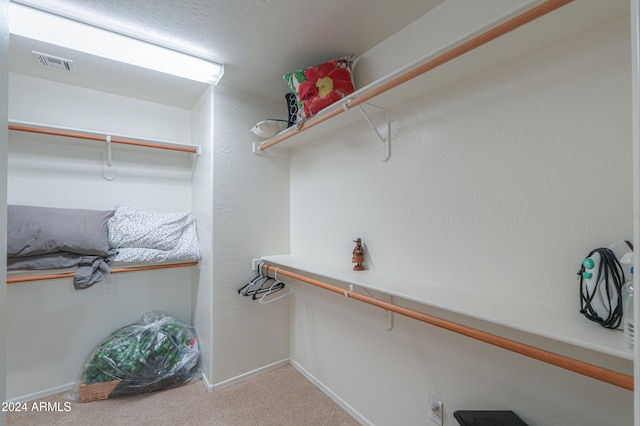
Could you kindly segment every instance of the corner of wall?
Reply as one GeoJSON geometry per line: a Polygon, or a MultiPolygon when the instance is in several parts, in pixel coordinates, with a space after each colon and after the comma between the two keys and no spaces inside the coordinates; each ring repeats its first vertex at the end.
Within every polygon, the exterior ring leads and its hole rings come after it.
{"type": "Polygon", "coordinates": [[[212,376],[213,362],[212,358],[213,332],[212,318],[213,314],[213,291],[212,287],[213,275],[213,201],[214,197],[213,182],[213,142],[214,122],[213,118],[214,100],[214,90],[211,86],[202,96],[192,110],[192,121],[191,126],[192,142],[200,146],[200,151],[192,179],[192,211],[198,222],[198,233],[202,248],[202,256],[198,273],[194,274],[194,281],[192,285],[192,321],[197,330],[200,343],[204,381],[210,384],[212,376]]]}
{"type": "Polygon", "coordinates": [[[213,280],[212,284],[213,310],[213,385],[224,383],[289,357],[289,309],[288,298],[265,306],[239,295],[236,290],[255,276],[251,261],[264,255],[287,253],[290,245],[289,160],[268,158],[253,154],[252,143],[257,137],[248,131],[259,121],[280,116],[284,106],[235,89],[217,85],[215,89],[214,125],[213,216],[213,280]],[[270,324],[268,333],[256,324],[270,324]]]}

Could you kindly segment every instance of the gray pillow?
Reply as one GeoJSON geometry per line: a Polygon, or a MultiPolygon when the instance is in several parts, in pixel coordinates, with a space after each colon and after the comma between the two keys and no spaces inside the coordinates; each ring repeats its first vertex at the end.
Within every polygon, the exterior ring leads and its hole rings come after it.
{"type": "Polygon", "coordinates": [[[8,244],[7,251],[8,257],[21,257],[38,255],[48,253],[67,252],[100,256],[109,256],[108,221],[113,215],[113,210],[108,211],[42,207],[18,205],[8,205],[7,237],[8,244]]]}
{"type": "Polygon", "coordinates": [[[11,271],[20,270],[40,270],[61,269],[77,267],[83,255],[65,252],[59,252],[55,253],[45,254],[31,256],[19,257],[9,257],[7,260],[7,270],[11,271]]]}

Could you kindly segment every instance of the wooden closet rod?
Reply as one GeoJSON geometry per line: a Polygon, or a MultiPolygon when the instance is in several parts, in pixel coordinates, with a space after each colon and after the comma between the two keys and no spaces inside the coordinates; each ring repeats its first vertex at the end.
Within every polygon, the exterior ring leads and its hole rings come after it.
{"type": "MultiPolygon", "coordinates": [[[[149,265],[128,267],[122,268],[113,268],[110,273],[116,273],[131,272],[160,269],[184,267],[196,266],[199,262],[186,262],[188,263],[164,264],[149,265]]],[[[17,283],[52,279],[69,278],[74,277],[75,272],[69,272],[67,273],[53,274],[41,275],[7,278],[7,284],[13,284],[17,283]]]]}
{"type": "Polygon", "coordinates": [[[361,104],[418,76],[423,74],[508,33],[553,11],[575,0],[547,0],[542,3],[493,28],[454,47],[394,78],[382,84],[377,86],[345,103],[342,108],[335,108],[323,114],[314,117],[305,122],[301,128],[294,128],[260,145],[259,150],[264,150],[274,145],[284,141],[307,129],[319,124],[343,112],[361,104]]]}
{"type": "MultiPolygon", "coordinates": [[[[64,130],[52,128],[38,127],[15,124],[10,123],[8,127],[10,130],[35,133],[50,135],[67,137],[106,142],[107,138],[106,135],[95,134],[64,130]]],[[[197,154],[198,152],[197,148],[193,147],[173,145],[143,141],[112,136],[110,142],[115,143],[139,146],[177,151],[186,152],[197,154]]]]}
{"type": "Polygon", "coordinates": [[[550,364],[629,390],[634,391],[633,376],[627,375],[608,369],[548,351],[463,325],[387,302],[348,290],[264,263],[263,268],[273,271],[277,271],[277,275],[284,275],[369,304],[463,335],[550,364]]]}

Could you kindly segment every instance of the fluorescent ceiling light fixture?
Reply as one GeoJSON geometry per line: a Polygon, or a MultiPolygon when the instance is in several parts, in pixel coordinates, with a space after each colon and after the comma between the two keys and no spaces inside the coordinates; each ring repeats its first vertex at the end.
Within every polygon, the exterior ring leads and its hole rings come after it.
{"type": "Polygon", "coordinates": [[[77,21],[19,4],[9,2],[9,23],[10,33],[20,36],[117,61],[209,84],[217,84],[225,71],[223,65],[149,43],[77,21]]]}

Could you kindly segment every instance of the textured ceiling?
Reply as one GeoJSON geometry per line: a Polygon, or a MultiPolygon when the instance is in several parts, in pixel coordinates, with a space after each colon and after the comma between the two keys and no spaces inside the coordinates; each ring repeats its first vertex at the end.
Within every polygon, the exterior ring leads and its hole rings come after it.
{"type": "MultiPolygon", "coordinates": [[[[224,63],[225,74],[220,84],[237,88],[276,101],[282,99],[286,89],[282,74],[345,54],[362,54],[430,10],[443,0],[292,0],[20,0],[20,2],[121,32],[224,63]]],[[[31,74],[39,71],[21,69],[27,65],[16,59],[19,55],[13,53],[12,71],[31,74]]],[[[11,44],[24,49],[28,47],[25,39],[11,44]]],[[[103,80],[111,77],[98,76],[103,80]]]]}

